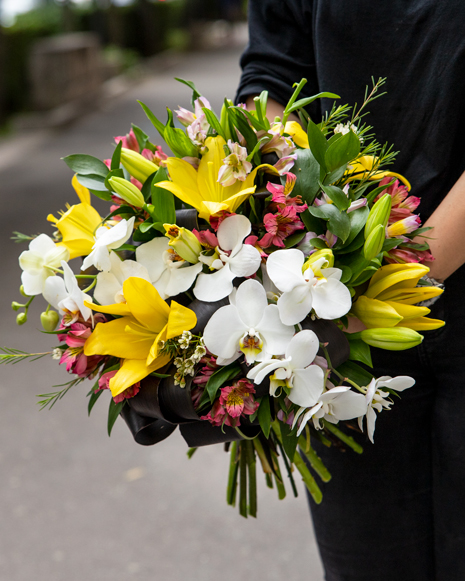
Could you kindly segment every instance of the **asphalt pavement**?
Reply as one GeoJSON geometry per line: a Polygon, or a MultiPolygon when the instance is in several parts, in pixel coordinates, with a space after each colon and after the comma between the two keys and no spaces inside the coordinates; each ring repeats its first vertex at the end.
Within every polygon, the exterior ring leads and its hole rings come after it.
{"type": "MultiPolygon", "coordinates": [[[[185,442],[177,431],[167,440],[151,448],[136,445],[122,420],[118,420],[110,439],[105,431],[109,397],[101,397],[88,419],[86,394],[91,383],[74,388],[51,410],[39,411],[36,395],[53,391],[52,385],[68,382],[71,376],[50,357],[36,362],[0,367],[0,581],[196,581],[250,579],[259,580],[322,581],[323,575],[302,485],[297,500],[291,495],[279,502],[275,490],[267,489],[259,473],[258,519],[244,519],[225,502],[228,456],[219,445],[199,449],[192,459],[187,459],[185,442]]],[[[27,325],[17,327],[10,301],[20,301],[18,254],[27,247],[10,241],[11,231],[52,233],[45,216],[77,201],[70,183],[72,173],[59,158],[72,153],[88,153],[103,159],[112,155],[112,136],[125,134],[133,121],[156,138],[156,133],[135,100],[140,99],[151,107],[157,116],[165,119],[165,107],[189,106],[190,90],[173,80],[173,76],[193,80],[218,112],[224,96],[233,97],[239,76],[239,49],[219,49],[211,52],[191,53],[163,73],[151,75],[118,98],[97,107],[73,126],[57,131],[44,131],[0,144],[0,258],[1,264],[0,345],[35,352],[49,351],[53,346],[53,338],[40,334],[39,314],[45,305],[39,297],[33,304],[27,325]]]]}

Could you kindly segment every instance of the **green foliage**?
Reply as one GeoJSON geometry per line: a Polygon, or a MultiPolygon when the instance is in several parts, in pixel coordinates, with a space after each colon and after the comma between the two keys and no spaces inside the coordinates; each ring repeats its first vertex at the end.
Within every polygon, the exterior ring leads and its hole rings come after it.
{"type": "Polygon", "coordinates": [[[320,190],[319,182],[320,176],[320,166],[318,162],[310,149],[300,149],[296,151],[297,158],[292,171],[296,174],[297,178],[292,195],[295,196],[300,195],[305,202],[310,206],[320,190]]]}

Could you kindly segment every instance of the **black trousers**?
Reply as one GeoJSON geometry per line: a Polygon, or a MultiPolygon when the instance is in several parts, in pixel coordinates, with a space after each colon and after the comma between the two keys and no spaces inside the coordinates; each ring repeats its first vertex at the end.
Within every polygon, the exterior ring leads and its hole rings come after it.
{"type": "Polygon", "coordinates": [[[425,339],[419,347],[401,352],[390,352],[372,348],[375,375],[410,375],[416,379],[416,385],[402,393],[402,399],[395,398],[393,409],[378,415],[373,445],[362,437],[357,438],[364,447],[364,453],[359,455],[350,450],[343,452],[314,445],[334,478],[323,487],[323,502],[318,507],[310,498],[311,512],[327,581],[465,581],[465,267],[446,280],[446,291],[434,305],[430,317],[446,319],[446,327],[425,333],[425,339]]]}

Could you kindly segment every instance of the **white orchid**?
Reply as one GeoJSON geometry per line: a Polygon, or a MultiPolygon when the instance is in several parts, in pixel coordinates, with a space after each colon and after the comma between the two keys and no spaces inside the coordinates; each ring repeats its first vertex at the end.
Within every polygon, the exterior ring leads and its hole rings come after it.
{"type": "Polygon", "coordinates": [[[244,215],[233,215],[222,221],[218,229],[217,235],[218,245],[213,261],[201,255],[199,258],[202,262],[207,263],[211,270],[217,270],[211,274],[202,273],[198,276],[194,292],[197,299],[209,302],[217,301],[229,295],[233,289],[233,280],[237,277],[248,277],[254,274],[260,266],[261,260],[259,251],[251,245],[242,242],[251,233],[251,223],[244,215]]]}
{"type": "Polygon", "coordinates": [[[209,351],[218,356],[218,364],[223,365],[237,359],[243,352],[249,364],[271,356],[284,354],[289,343],[294,333],[294,328],[283,324],[280,320],[277,305],[268,305],[265,289],[257,280],[248,280],[241,284],[232,298],[234,303],[227,306],[222,307],[213,314],[206,326],[203,334],[205,345],[209,351]]]}
{"type": "Polygon", "coordinates": [[[143,278],[149,282],[152,282],[146,267],[133,260],[121,260],[116,253],[112,252],[109,256],[111,267],[109,272],[102,272],[97,275],[97,282],[94,294],[95,299],[102,305],[108,305],[125,302],[123,291],[123,284],[128,278],[133,277],[143,278]]]}
{"type": "Polygon", "coordinates": [[[169,240],[164,237],[160,238],[156,238],[138,247],[136,251],[136,256],[137,262],[144,266],[148,272],[149,279],[160,294],[163,299],[173,296],[186,291],[191,287],[197,276],[202,271],[202,263],[199,262],[193,265],[181,258],[169,245],[169,240]]]}
{"type": "Polygon", "coordinates": [[[343,316],[350,310],[352,302],[349,290],[340,280],[342,273],[341,269],[329,267],[325,268],[327,261],[323,256],[305,269],[304,268],[305,255],[297,248],[287,250],[279,250],[271,254],[267,261],[267,271],[271,280],[282,293],[277,303],[281,319],[286,325],[293,325],[303,321],[313,308],[318,317],[331,320],[343,316]]]}
{"type": "MultiPolygon", "coordinates": [[[[316,429],[321,429],[320,419],[324,419],[331,423],[336,424],[340,421],[353,419],[365,414],[367,407],[365,396],[350,390],[350,386],[340,386],[329,389],[320,395],[317,403],[304,414],[297,434],[300,435],[309,420],[312,419],[316,429]]],[[[295,426],[299,418],[305,410],[302,406],[296,414],[294,419],[293,426],[295,426]]],[[[327,382],[330,386],[332,383],[327,382]]]]}
{"type": "Polygon", "coordinates": [[[54,276],[62,261],[69,261],[69,252],[66,247],[55,244],[51,238],[45,234],[41,234],[30,242],[29,246],[29,250],[22,252],[19,257],[19,262],[20,266],[23,271],[21,278],[25,293],[30,296],[41,294],[43,292],[47,278],[54,276]]]}
{"type": "Polygon", "coordinates": [[[324,389],[324,370],[317,365],[312,365],[319,349],[319,341],[317,336],[312,330],[304,330],[294,335],[287,347],[284,359],[270,359],[263,361],[251,369],[247,375],[248,378],[253,380],[255,384],[260,384],[267,375],[274,371],[274,373],[270,378],[270,395],[275,396],[277,391],[281,387],[289,388],[288,399],[294,403],[305,408],[314,406],[324,389]]]}
{"type": "Polygon", "coordinates": [[[63,323],[68,326],[75,322],[79,317],[79,313],[86,322],[91,317],[92,313],[91,309],[84,305],[84,301],[91,301],[91,297],[83,292],[79,287],[76,277],[66,262],[62,261],[61,263],[64,278],[57,276],[49,277],[45,282],[45,286],[43,294],[44,298],[56,309],[60,311],[60,313],[63,317],[63,323]]]}
{"type": "Polygon", "coordinates": [[[111,227],[103,226],[97,229],[95,233],[95,242],[91,253],[84,259],[81,270],[85,270],[94,265],[98,270],[106,272],[110,271],[111,267],[110,255],[110,251],[119,247],[129,239],[132,233],[134,225],[135,217],[131,217],[129,220],[123,219],[115,225],[111,227]]]}
{"type": "MultiPolygon", "coordinates": [[[[387,402],[386,398],[390,397],[390,393],[379,389],[381,387],[387,387],[396,391],[403,391],[408,388],[412,387],[415,383],[414,379],[408,376],[400,376],[393,378],[389,376],[383,376],[377,379],[373,378],[369,385],[367,386],[366,399],[367,411],[366,409],[367,429],[367,433],[371,442],[374,443],[373,437],[375,428],[376,417],[376,409],[379,413],[384,409],[390,409],[393,404],[392,400],[387,402]]],[[[358,418],[359,428],[363,431],[363,420],[365,413],[358,418]]]]}

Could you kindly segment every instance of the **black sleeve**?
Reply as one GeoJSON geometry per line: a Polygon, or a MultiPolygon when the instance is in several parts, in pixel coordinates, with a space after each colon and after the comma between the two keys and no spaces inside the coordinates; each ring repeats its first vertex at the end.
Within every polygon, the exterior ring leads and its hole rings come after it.
{"type": "Polygon", "coordinates": [[[236,102],[244,102],[249,95],[259,94],[263,90],[268,90],[271,98],[284,105],[286,104],[293,92],[292,85],[305,77],[309,81],[299,97],[310,96],[318,92],[312,33],[311,2],[300,0],[249,0],[248,16],[249,28],[249,43],[241,59],[242,74],[236,97],[236,102]]]}

